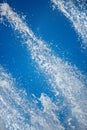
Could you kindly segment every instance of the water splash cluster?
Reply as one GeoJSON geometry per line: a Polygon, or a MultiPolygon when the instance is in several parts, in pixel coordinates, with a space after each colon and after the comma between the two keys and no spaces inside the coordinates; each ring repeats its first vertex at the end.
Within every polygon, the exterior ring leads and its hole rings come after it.
{"type": "MultiPolygon", "coordinates": [[[[23,39],[23,44],[26,44],[29,51],[30,51],[32,60],[34,60],[37,65],[38,69],[43,72],[47,79],[47,80],[51,87],[50,88],[56,98],[57,99],[59,95],[60,91],[61,93],[65,99],[65,105],[67,102],[70,110],[71,110],[71,114],[70,112],[72,118],[67,118],[66,122],[68,122],[67,125],[68,126],[67,130],[69,129],[74,130],[72,129],[82,130],[80,129],[86,130],[87,126],[87,107],[86,100],[87,102],[86,92],[87,94],[86,84],[84,80],[85,75],[82,75],[80,71],[75,67],[74,67],[69,63],[64,61],[59,57],[57,57],[44,41],[38,39],[31,30],[23,21],[18,14],[13,11],[9,6],[7,3],[5,3],[0,5],[0,14],[1,16],[6,18],[10,24],[13,29],[21,34],[21,38],[23,39]],[[71,120],[73,120],[74,118],[77,123],[77,124],[72,125],[71,120]]],[[[62,127],[60,123],[60,122],[56,116],[56,115],[52,107],[52,105],[56,111],[57,106],[55,105],[57,104],[52,103],[50,99],[47,95],[43,94],[42,94],[40,99],[39,100],[41,103],[43,107],[43,111],[39,110],[39,108],[35,109],[35,105],[31,111],[31,108],[27,100],[23,99],[20,95],[19,99],[15,94],[21,95],[12,87],[13,88],[7,87],[11,89],[7,89],[6,92],[6,99],[8,98],[5,103],[7,103],[8,108],[12,109],[11,110],[12,111],[8,112],[9,110],[7,108],[6,111],[7,113],[16,113],[17,116],[13,118],[12,117],[12,115],[9,115],[9,120],[10,118],[12,119],[7,122],[10,130],[11,121],[16,122],[17,125],[11,126],[15,129],[24,130],[22,129],[29,130],[40,130],[38,129],[47,130],[51,130],[55,129],[56,130],[60,130],[65,129],[62,123],[62,127]],[[12,96],[13,94],[14,100],[11,96],[11,100],[9,96],[8,95],[9,92],[12,96]],[[13,106],[9,104],[12,102],[10,101],[12,100],[14,101],[13,106]],[[28,120],[27,119],[26,115],[30,117],[31,120],[26,121],[28,120]],[[18,108],[14,106],[14,104],[19,105],[18,108]],[[20,125],[20,122],[23,122],[23,126],[20,125]],[[21,108],[22,113],[18,112],[21,108]],[[24,112],[24,116],[21,117],[21,113],[22,115],[24,112]],[[13,107],[15,111],[17,108],[16,112],[13,111],[13,107]],[[18,119],[16,118],[18,116],[18,119]]],[[[68,18],[69,14],[67,13],[68,18]]],[[[7,81],[6,79],[5,77],[5,81],[7,81]]],[[[1,104],[2,108],[3,104],[1,104]]],[[[2,114],[1,112],[1,116],[2,118],[2,114]]],[[[1,102],[4,103],[4,102],[5,101],[1,102]]],[[[0,87],[3,88],[5,87],[0,87]]]]}
{"type": "Polygon", "coordinates": [[[2,66],[0,66],[0,130],[42,130],[53,130],[53,128],[55,128],[55,130],[61,129],[59,130],[63,130],[65,129],[61,126],[60,122],[56,116],[55,112],[54,112],[57,108],[48,96],[43,93],[41,95],[40,99],[35,99],[34,98],[34,102],[32,97],[32,102],[27,99],[26,93],[24,91],[17,89],[14,79],[12,79],[11,75],[7,73],[6,72],[2,66]],[[36,105],[35,104],[36,100],[38,101],[39,100],[42,104],[43,108],[41,109],[36,105]],[[54,108],[52,110],[49,106],[49,99],[50,101],[50,106],[54,106],[54,108]],[[50,111],[47,111],[48,110],[50,111]]]}
{"type": "Polygon", "coordinates": [[[75,29],[77,33],[78,33],[82,40],[84,44],[82,45],[85,49],[87,46],[87,8],[86,4],[87,5],[86,1],[76,0],[77,1],[69,0],[70,1],[62,0],[51,0],[52,4],[53,2],[54,7],[57,7],[68,19],[72,22],[73,26],[75,29]]]}

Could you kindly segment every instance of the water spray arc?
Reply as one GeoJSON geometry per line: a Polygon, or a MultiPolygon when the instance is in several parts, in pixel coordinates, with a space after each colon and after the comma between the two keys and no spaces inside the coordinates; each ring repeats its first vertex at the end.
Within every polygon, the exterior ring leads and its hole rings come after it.
{"type": "Polygon", "coordinates": [[[1,16],[6,18],[14,30],[18,31],[21,35],[22,38],[24,39],[23,44],[25,43],[26,44],[28,49],[31,53],[31,56],[32,58],[38,66],[38,67],[47,77],[49,83],[50,83],[52,91],[54,91],[56,97],[57,95],[58,97],[58,92],[59,88],[61,90],[63,95],[65,96],[68,101],[70,105],[70,107],[73,117],[75,117],[78,122],[80,130],[81,129],[86,130],[87,126],[86,119],[87,121],[87,104],[84,103],[85,100],[86,102],[86,95],[84,95],[84,92],[87,91],[85,88],[85,84],[83,78],[83,76],[80,71],[76,68],[72,66],[67,62],[64,61],[60,58],[54,55],[53,51],[50,49],[44,41],[38,39],[31,30],[22,20],[17,13],[16,13],[11,9],[7,3],[3,4],[0,4],[0,14],[1,16]]]}

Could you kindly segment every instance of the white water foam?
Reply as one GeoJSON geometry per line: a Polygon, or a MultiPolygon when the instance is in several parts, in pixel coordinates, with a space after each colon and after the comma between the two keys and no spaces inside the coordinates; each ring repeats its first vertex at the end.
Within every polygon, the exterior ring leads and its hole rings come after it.
{"type": "Polygon", "coordinates": [[[28,45],[27,46],[29,50],[31,53],[32,58],[37,64],[39,68],[46,76],[51,86],[51,88],[55,93],[56,95],[54,96],[58,96],[59,90],[59,89],[61,90],[63,95],[65,96],[69,103],[70,108],[72,113],[71,113],[77,120],[79,124],[79,129],[81,129],[86,130],[87,126],[87,98],[85,93],[87,93],[87,90],[85,84],[84,77],[81,73],[77,68],[72,66],[67,62],[65,62],[58,57],[55,56],[52,51],[47,45],[46,43],[38,39],[31,30],[22,20],[16,13],[12,11],[8,4],[4,3],[6,4],[1,4],[0,8],[1,16],[5,16],[11,25],[13,29],[19,31],[19,32],[24,40],[25,39],[26,40],[22,42],[28,45]]]}
{"type": "MultiPolygon", "coordinates": [[[[43,109],[39,109],[34,102],[36,101],[34,100],[33,104],[27,100],[26,95],[26,93],[16,88],[15,89],[15,84],[13,79],[12,78],[10,74],[7,74],[5,70],[0,66],[0,130],[54,130],[52,129],[59,130],[63,130],[65,129],[61,126],[60,122],[53,111],[54,110],[56,110],[56,106],[52,111],[51,107],[49,107],[48,100],[49,97],[47,96],[44,97],[46,98],[42,98],[44,94],[42,92],[41,99],[40,97],[42,103],[43,100],[44,104],[42,104],[45,109],[46,106],[47,110],[49,108],[49,113],[43,109]]],[[[54,105],[50,98],[50,105],[53,106],[55,106],[54,105]]]]}
{"type": "MultiPolygon", "coordinates": [[[[67,0],[51,0],[52,4],[53,2],[54,7],[57,7],[68,19],[72,22],[73,26],[74,27],[76,31],[82,39],[84,44],[83,43],[83,47],[85,47],[86,49],[87,45],[87,12],[86,8],[85,11],[83,11],[77,7],[77,6],[74,2],[73,0],[65,1],[67,0]]],[[[82,1],[86,4],[87,4],[86,1],[82,1]]],[[[78,1],[78,5],[80,5],[79,2],[80,4],[79,0],[78,1]]]]}

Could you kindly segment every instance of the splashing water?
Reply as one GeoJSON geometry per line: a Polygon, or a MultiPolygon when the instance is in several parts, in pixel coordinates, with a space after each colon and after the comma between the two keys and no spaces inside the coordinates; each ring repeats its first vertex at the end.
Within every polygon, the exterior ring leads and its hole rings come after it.
{"type": "Polygon", "coordinates": [[[61,126],[60,122],[56,116],[54,112],[57,108],[57,106],[55,106],[51,100],[50,98],[50,105],[55,107],[52,109],[49,108],[48,101],[49,97],[45,95],[42,93],[40,100],[40,101],[45,103],[43,105],[44,109],[39,109],[35,104],[33,105],[28,99],[27,101],[26,93],[22,91],[17,89],[15,86],[14,80],[12,78],[10,74],[7,74],[5,70],[0,66],[0,130],[34,130],[54,130],[52,129],[59,130],[63,130],[65,129],[61,126]],[[49,109],[50,113],[44,110],[46,109],[44,108],[49,109]]]}
{"type": "MultiPolygon", "coordinates": [[[[87,126],[87,103],[86,105],[87,100],[86,95],[87,91],[86,86],[86,82],[84,81],[84,77],[81,73],[77,68],[72,66],[67,62],[64,61],[58,57],[56,57],[53,53],[53,51],[49,48],[45,42],[38,39],[31,30],[22,20],[16,13],[12,11],[12,10],[7,3],[0,5],[0,15],[6,17],[6,18],[11,25],[13,29],[18,31],[21,35],[22,38],[26,40],[23,41],[23,43],[27,44],[28,49],[31,53],[31,56],[33,60],[37,63],[38,67],[47,77],[49,83],[50,83],[52,91],[54,92],[56,97],[58,97],[59,91],[60,89],[62,93],[62,94],[67,100],[69,104],[69,106],[71,110],[71,115],[76,118],[77,121],[79,126],[77,129],[79,130],[81,129],[86,130],[87,126]]],[[[44,102],[43,99],[45,99],[46,95],[44,98],[43,94],[40,99],[42,99],[42,103],[44,106],[44,102]]],[[[39,118],[38,116],[34,116],[33,121],[34,122],[39,118]],[[35,121],[34,120],[35,117],[35,121]]],[[[44,108],[45,112],[47,110],[46,105],[44,108]]],[[[52,129],[48,127],[47,130],[52,129]]],[[[53,125],[52,130],[55,128],[53,125]]],[[[60,127],[59,130],[61,129],[65,129],[60,127]]],[[[74,129],[75,129],[75,127],[71,128],[74,129]]],[[[37,124],[35,127],[37,128],[37,124]]],[[[21,106],[22,107],[23,103],[21,106]]],[[[48,99],[47,101],[49,101],[48,99]]],[[[56,129],[58,129],[57,127],[56,129]]],[[[49,108],[48,109],[49,111],[49,108]]],[[[50,117],[50,114],[49,115],[50,117]]]]}
{"type": "Polygon", "coordinates": [[[52,4],[53,2],[54,7],[57,7],[68,19],[72,22],[73,26],[74,27],[76,31],[79,35],[83,41],[84,45],[83,43],[83,46],[85,49],[87,46],[87,8],[84,7],[85,4],[86,6],[86,1],[76,0],[75,2],[71,0],[67,1],[63,0],[51,0],[52,4]]]}

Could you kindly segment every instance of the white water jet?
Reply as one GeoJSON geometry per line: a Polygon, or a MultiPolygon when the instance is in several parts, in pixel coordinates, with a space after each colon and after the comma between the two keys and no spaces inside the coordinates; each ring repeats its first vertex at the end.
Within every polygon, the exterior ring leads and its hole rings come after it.
{"type": "Polygon", "coordinates": [[[83,78],[84,77],[81,73],[77,68],[72,66],[67,62],[62,61],[60,58],[55,56],[52,51],[47,45],[45,42],[38,39],[31,30],[14,11],[10,8],[8,4],[5,3],[0,5],[0,14],[2,17],[6,17],[6,18],[11,25],[13,29],[19,31],[19,32],[24,40],[23,43],[27,44],[27,46],[29,50],[31,53],[32,58],[37,64],[39,68],[47,77],[48,81],[51,85],[51,88],[55,93],[57,97],[59,89],[61,90],[63,95],[65,96],[69,103],[72,113],[71,113],[77,120],[79,124],[80,129],[86,130],[87,126],[87,102],[87,98],[85,92],[86,94],[87,90],[85,87],[85,82],[83,78]]]}
{"type": "MultiPolygon", "coordinates": [[[[50,113],[47,113],[49,112],[42,110],[44,109],[39,109],[33,101],[33,105],[28,99],[27,100],[26,93],[16,88],[15,85],[14,81],[11,76],[10,74],[7,74],[3,67],[0,66],[0,130],[54,130],[52,129],[59,130],[64,130],[63,126],[60,123],[60,122],[53,111],[54,110],[56,110],[57,106],[52,110],[47,104],[48,104],[47,99],[50,97],[46,96],[45,99],[46,99],[45,101],[43,97],[43,100],[44,104],[42,104],[44,107],[49,108],[50,113]]],[[[50,105],[53,106],[51,99],[50,100],[50,105]]],[[[42,103],[42,99],[41,97],[41,101],[42,103]]],[[[44,95],[43,93],[42,95],[44,95]]]]}
{"type": "MultiPolygon", "coordinates": [[[[74,2],[75,1],[69,0],[70,1],[62,0],[51,0],[52,4],[53,2],[54,7],[57,7],[68,19],[72,22],[73,26],[74,27],[76,31],[79,35],[81,38],[83,42],[83,47],[85,47],[86,49],[87,45],[87,12],[86,8],[85,11],[80,10],[74,2]]],[[[79,0],[78,1],[78,3],[80,3],[79,0]]],[[[86,1],[82,1],[85,2],[86,5],[86,1]]]]}

